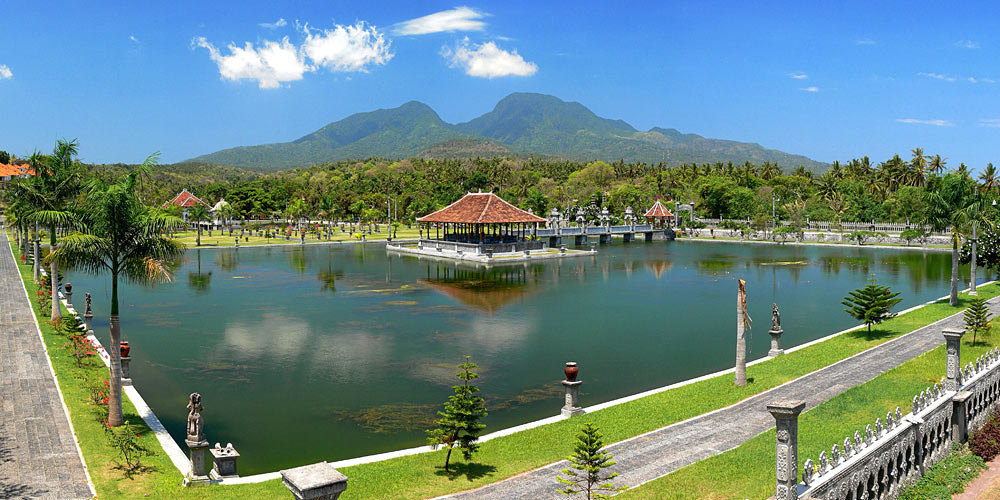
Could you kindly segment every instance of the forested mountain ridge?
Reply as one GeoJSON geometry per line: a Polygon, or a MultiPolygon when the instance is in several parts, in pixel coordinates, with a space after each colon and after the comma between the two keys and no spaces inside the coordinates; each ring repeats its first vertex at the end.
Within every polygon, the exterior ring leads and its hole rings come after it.
{"type": "Polygon", "coordinates": [[[813,172],[825,170],[829,165],[801,156],[765,148],[758,144],[706,138],[695,134],[683,134],[673,129],[655,127],[645,132],[637,130],[625,121],[599,117],[580,103],[563,101],[553,96],[531,93],[514,93],[504,98],[489,112],[470,121],[453,125],[444,121],[426,104],[412,100],[396,108],[354,114],[290,142],[236,147],[197,157],[190,161],[239,166],[271,171],[341,160],[375,157],[402,158],[417,156],[428,158],[476,157],[486,154],[503,155],[532,155],[581,161],[595,160],[679,164],[685,163],[746,162],[773,162],[788,170],[800,165],[813,172]]]}

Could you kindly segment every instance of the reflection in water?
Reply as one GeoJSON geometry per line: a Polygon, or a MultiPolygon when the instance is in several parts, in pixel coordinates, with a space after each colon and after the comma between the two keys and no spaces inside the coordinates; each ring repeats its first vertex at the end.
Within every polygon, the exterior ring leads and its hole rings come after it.
{"type": "Polygon", "coordinates": [[[670,261],[663,259],[650,259],[645,262],[645,267],[652,273],[658,281],[663,274],[669,270],[673,266],[670,261]]]}
{"type": "Polygon", "coordinates": [[[239,260],[239,251],[236,249],[219,249],[215,251],[215,258],[216,256],[215,264],[222,270],[228,272],[233,272],[238,268],[239,260]]]}
{"type": "Polygon", "coordinates": [[[344,274],[342,270],[334,270],[331,265],[328,264],[328,268],[325,270],[321,270],[317,272],[317,278],[321,283],[321,289],[325,291],[336,292],[336,283],[337,279],[343,278],[344,274]]]}
{"type": "Polygon", "coordinates": [[[201,249],[196,250],[197,272],[193,273],[188,273],[188,286],[199,293],[204,293],[208,291],[212,276],[211,271],[202,274],[201,265],[201,249]]]}
{"type": "Polygon", "coordinates": [[[456,268],[435,266],[434,278],[430,278],[430,265],[427,270],[428,279],[418,280],[418,282],[434,290],[473,308],[488,312],[491,316],[503,307],[538,291],[538,280],[539,268],[518,266],[486,269],[487,268],[456,268]]]}

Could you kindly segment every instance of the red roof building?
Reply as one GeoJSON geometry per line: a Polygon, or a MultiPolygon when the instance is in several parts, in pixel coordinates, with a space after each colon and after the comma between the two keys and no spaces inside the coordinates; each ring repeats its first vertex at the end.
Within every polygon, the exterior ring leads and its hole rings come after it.
{"type": "Polygon", "coordinates": [[[427,239],[433,226],[438,239],[460,243],[481,245],[486,244],[506,244],[526,241],[529,228],[537,228],[537,224],[547,222],[544,218],[518,208],[492,193],[469,193],[460,199],[444,208],[417,219],[418,223],[427,225],[427,239]],[[441,232],[442,228],[444,233],[442,238],[441,232]]]}
{"type": "Polygon", "coordinates": [[[183,209],[188,209],[199,204],[203,205],[207,209],[211,209],[212,207],[204,201],[198,198],[187,190],[184,189],[169,201],[164,203],[161,208],[166,208],[167,206],[174,205],[181,207],[183,209]]]}
{"type": "Polygon", "coordinates": [[[669,212],[659,199],[657,199],[654,204],[644,215],[647,219],[650,219],[662,226],[668,219],[673,218],[673,214],[669,212]]]}
{"type": "Polygon", "coordinates": [[[0,180],[7,181],[17,177],[23,177],[34,176],[34,173],[30,167],[26,164],[21,165],[5,164],[0,163],[0,180]]]}

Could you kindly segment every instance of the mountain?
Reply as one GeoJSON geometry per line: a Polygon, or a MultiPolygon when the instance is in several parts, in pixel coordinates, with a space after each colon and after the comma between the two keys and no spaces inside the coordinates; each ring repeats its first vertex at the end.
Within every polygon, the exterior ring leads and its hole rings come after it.
{"type": "Polygon", "coordinates": [[[829,166],[806,157],[765,148],[759,144],[706,138],[695,134],[683,134],[676,130],[656,127],[645,132],[637,130],[624,121],[599,117],[580,103],[563,101],[553,96],[531,93],[514,93],[499,101],[492,111],[470,121],[454,125],[446,123],[426,104],[412,101],[395,108],[354,114],[291,142],[232,148],[197,157],[191,161],[274,170],[351,158],[419,156],[437,158],[508,155],[538,155],[584,161],[591,160],[665,162],[671,164],[729,162],[774,162],[787,169],[801,165],[812,171],[823,171],[829,166]]]}

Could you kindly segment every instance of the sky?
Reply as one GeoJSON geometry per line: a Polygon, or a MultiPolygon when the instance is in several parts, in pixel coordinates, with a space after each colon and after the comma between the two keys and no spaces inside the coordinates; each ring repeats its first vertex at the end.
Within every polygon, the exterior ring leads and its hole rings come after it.
{"type": "Polygon", "coordinates": [[[897,153],[908,159],[914,146],[978,170],[988,162],[1000,162],[1000,30],[996,30],[1000,4],[993,2],[755,2],[735,1],[525,2],[457,3],[397,1],[256,2],[50,2],[2,0],[0,13],[8,32],[0,41],[0,148],[18,155],[50,151],[58,138],[79,139],[81,160],[97,163],[139,162],[152,152],[161,152],[160,162],[175,162],[229,147],[293,140],[353,113],[396,107],[410,100],[425,102],[450,123],[467,121],[491,110],[496,102],[512,92],[539,92],[582,103],[603,118],[623,119],[641,131],[658,126],[715,138],[746,141],[828,162],[867,155],[877,162],[897,153]]]}

